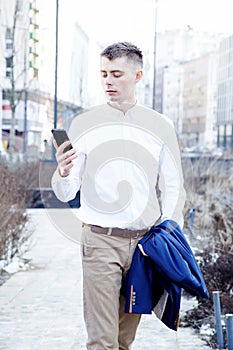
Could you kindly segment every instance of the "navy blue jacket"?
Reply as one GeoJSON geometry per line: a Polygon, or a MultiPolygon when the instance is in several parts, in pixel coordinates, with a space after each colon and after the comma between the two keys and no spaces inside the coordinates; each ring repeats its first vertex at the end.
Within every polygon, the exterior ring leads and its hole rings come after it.
{"type": "Polygon", "coordinates": [[[138,246],[136,247],[130,268],[122,283],[122,293],[126,298],[125,313],[151,314],[153,310],[164,324],[171,329],[177,330],[179,321],[179,314],[182,288],[194,295],[205,298],[209,297],[203,277],[192,251],[180,228],[176,222],[171,220],[167,220],[157,226],[152,227],[140,241],[144,251],[149,256],[147,257],[142,254],[138,246]]]}

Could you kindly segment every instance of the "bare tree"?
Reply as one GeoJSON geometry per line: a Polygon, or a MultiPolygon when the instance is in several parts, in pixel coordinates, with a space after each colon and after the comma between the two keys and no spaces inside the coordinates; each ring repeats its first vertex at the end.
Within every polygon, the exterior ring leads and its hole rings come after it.
{"type": "Polygon", "coordinates": [[[9,141],[9,149],[10,159],[12,160],[14,148],[15,134],[15,126],[16,122],[15,117],[16,105],[16,101],[15,80],[15,61],[14,63],[16,51],[15,44],[15,38],[17,19],[19,11],[19,0],[16,0],[14,12],[13,22],[12,33],[12,46],[11,67],[12,67],[11,72],[10,80],[11,86],[10,102],[11,108],[11,125],[9,141]]]}
{"type": "MultiPolygon", "coordinates": [[[[17,30],[22,29],[20,30],[25,30],[28,28],[19,28],[18,24],[20,15],[21,15],[20,0],[16,0],[13,9],[13,16],[12,27],[8,29],[8,36],[10,40],[11,46],[10,53],[7,58],[7,67],[10,68],[10,73],[8,76],[10,84],[9,93],[9,101],[11,109],[11,123],[8,148],[10,159],[12,162],[14,151],[15,143],[16,121],[16,108],[21,98],[25,88],[21,87],[19,90],[17,85],[18,79],[22,79],[22,75],[26,73],[26,68],[25,61],[22,65],[22,69],[17,66],[17,58],[18,52],[17,39],[18,41],[17,34],[17,30]]],[[[23,46],[24,52],[27,48],[23,46]]]]}

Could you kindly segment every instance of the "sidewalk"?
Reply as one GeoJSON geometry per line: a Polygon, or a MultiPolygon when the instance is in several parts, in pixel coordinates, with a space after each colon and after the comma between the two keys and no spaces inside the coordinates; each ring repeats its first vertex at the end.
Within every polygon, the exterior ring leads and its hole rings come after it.
{"type": "MultiPolygon", "coordinates": [[[[29,209],[31,221],[35,229],[34,236],[35,243],[28,255],[32,258],[31,263],[31,268],[25,271],[21,271],[12,276],[0,289],[0,350],[85,350],[85,342],[86,336],[82,312],[82,276],[79,246],[75,241],[79,236],[81,225],[77,221],[72,225],[69,214],[66,209],[29,209]],[[70,237],[66,237],[58,228],[65,225],[70,225],[70,237]]],[[[203,343],[191,328],[180,328],[177,334],[167,328],[153,315],[145,315],[142,319],[132,350],[151,350],[155,349],[166,350],[205,350],[212,349],[203,343]]]]}

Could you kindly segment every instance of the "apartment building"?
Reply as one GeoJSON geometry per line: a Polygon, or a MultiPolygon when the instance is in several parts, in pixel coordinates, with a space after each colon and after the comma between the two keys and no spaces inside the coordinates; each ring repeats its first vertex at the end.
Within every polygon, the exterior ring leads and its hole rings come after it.
{"type": "Polygon", "coordinates": [[[157,47],[157,67],[163,66],[164,67],[174,63],[175,62],[184,62],[189,61],[202,55],[209,52],[215,51],[218,49],[220,40],[223,38],[223,34],[209,32],[197,31],[188,26],[188,27],[183,30],[179,29],[175,30],[169,30],[159,33],[158,32],[157,47]]]}
{"type": "Polygon", "coordinates": [[[233,150],[233,35],[223,40],[220,44],[219,52],[218,71],[218,83],[217,106],[217,122],[218,142],[218,146],[228,150],[233,150]]]}
{"type": "Polygon", "coordinates": [[[209,53],[205,55],[190,61],[183,64],[183,99],[182,132],[182,140],[187,147],[197,146],[205,146],[211,148],[216,146],[216,111],[217,71],[217,53],[209,53]]]}
{"type": "Polygon", "coordinates": [[[164,75],[163,84],[165,88],[163,92],[163,100],[162,107],[163,113],[167,116],[173,121],[177,134],[177,135],[181,135],[182,129],[183,105],[183,79],[184,74],[183,65],[175,62],[169,66],[164,67],[164,75]]]}
{"type": "Polygon", "coordinates": [[[0,82],[2,103],[1,104],[1,127],[3,135],[3,143],[5,148],[9,147],[10,134],[12,129],[13,150],[22,152],[26,135],[27,137],[27,144],[32,145],[40,146],[40,137],[43,124],[40,115],[40,104],[32,101],[27,98],[30,87],[33,82],[38,79],[38,44],[39,40],[38,35],[38,31],[39,25],[37,19],[38,12],[36,0],[13,0],[3,1],[0,1],[0,48],[0,82]]]}
{"type": "MultiPolygon", "coordinates": [[[[181,135],[182,128],[183,108],[183,63],[191,61],[210,52],[214,52],[218,49],[219,43],[223,35],[218,33],[204,32],[195,30],[188,26],[183,30],[179,29],[175,30],[168,30],[157,34],[156,57],[156,86],[155,91],[152,91],[152,79],[148,80],[147,86],[152,95],[155,93],[155,106],[157,111],[169,116],[174,123],[178,134],[181,135]]],[[[150,77],[154,75],[153,68],[152,57],[150,60],[150,77]]]]}
{"type": "Polygon", "coordinates": [[[38,79],[39,65],[39,20],[38,15],[39,17],[39,11],[36,0],[30,0],[29,3],[29,44],[28,42],[29,48],[29,58],[28,56],[29,65],[28,78],[30,82],[33,79],[38,79]]]}
{"type": "Polygon", "coordinates": [[[87,88],[88,80],[88,62],[89,38],[77,22],[76,22],[73,28],[73,37],[71,42],[71,46],[68,52],[71,52],[70,59],[69,72],[67,72],[69,79],[69,95],[68,97],[69,101],[80,106],[85,107],[89,105],[88,96],[88,92],[87,88]]]}
{"type": "Polygon", "coordinates": [[[160,86],[156,88],[156,98],[158,110],[168,116],[174,123],[177,133],[184,144],[188,147],[199,145],[210,147],[216,147],[216,79],[217,61],[215,52],[217,52],[223,35],[218,33],[214,33],[200,32],[188,27],[184,30],[170,30],[158,34],[157,49],[157,63],[158,81],[160,81],[160,86]],[[161,81],[161,71],[163,76],[161,81]],[[162,106],[160,110],[159,104],[162,106]]]}
{"type": "MultiPolygon", "coordinates": [[[[45,142],[51,141],[51,130],[54,120],[55,56],[55,30],[56,6],[52,6],[52,11],[48,11],[48,3],[43,0],[0,0],[0,96],[0,122],[3,138],[3,143],[0,138],[0,151],[7,149],[12,142],[12,133],[14,152],[31,154],[33,150],[35,156],[39,155],[44,149],[45,142]],[[14,118],[12,118],[12,95],[14,95],[15,105],[14,118]]],[[[73,26],[71,22],[69,30],[61,31],[61,42],[67,45],[61,45],[59,52],[58,90],[57,123],[58,127],[68,127],[71,117],[81,109],[79,105],[85,105],[87,82],[87,53],[88,39],[86,35],[78,25],[73,26]]]]}

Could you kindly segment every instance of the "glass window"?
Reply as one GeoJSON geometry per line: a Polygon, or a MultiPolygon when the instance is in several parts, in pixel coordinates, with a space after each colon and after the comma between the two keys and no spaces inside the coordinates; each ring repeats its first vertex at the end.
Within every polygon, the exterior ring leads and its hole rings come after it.
{"type": "Polygon", "coordinates": [[[8,40],[12,40],[12,32],[11,28],[6,28],[5,39],[8,40]]]}
{"type": "Polygon", "coordinates": [[[6,60],[6,68],[12,68],[13,66],[13,56],[9,57],[7,57],[6,60]]]}
{"type": "Polygon", "coordinates": [[[6,70],[6,78],[10,78],[11,76],[11,70],[6,70]]]}
{"type": "Polygon", "coordinates": [[[8,50],[12,50],[13,46],[12,42],[7,42],[6,45],[6,49],[8,50]]]}

